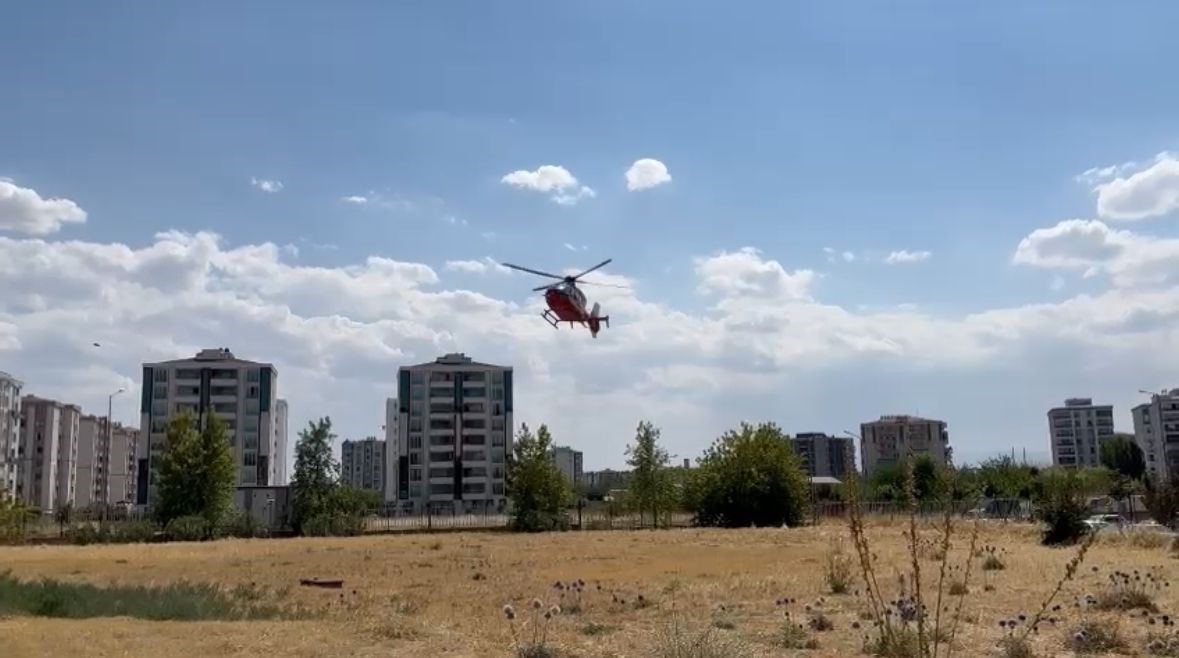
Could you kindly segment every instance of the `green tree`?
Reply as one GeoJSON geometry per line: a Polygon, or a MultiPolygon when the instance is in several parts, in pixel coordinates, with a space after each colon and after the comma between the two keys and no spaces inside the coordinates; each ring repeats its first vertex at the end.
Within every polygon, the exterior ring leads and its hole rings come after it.
{"type": "Polygon", "coordinates": [[[1179,481],[1173,479],[1165,482],[1159,482],[1151,477],[1146,477],[1144,484],[1144,502],[1152,518],[1158,523],[1172,527],[1179,513],[1179,481]]]}
{"type": "Polygon", "coordinates": [[[937,465],[929,455],[922,454],[914,457],[908,462],[885,465],[877,468],[870,477],[868,487],[871,497],[877,500],[909,503],[908,468],[912,469],[913,483],[912,487],[918,501],[928,502],[940,499],[950,492],[952,475],[937,465]]]}
{"type": "Polygon", "coordinates": [[[989,498],[1008,499],[1030,499],[1034,492],[1034,484],[1038,471],[1032,467],[1018,464],[1009,456],[1003,456],[987,460],[981,463],[978,469],[978,477],[981,487],[981,494],[989,498]]]}
{"type": "Polygon", "coordinates": [[[304,524],[313,517],[329,515],[335,488],[337,487],[339,466],[333,457],[332,447],[335,436],[331,430],[331,418],[325,417],[310,423],[307,429],[301,431],[296,446],[296,456],[292,484],[292,500],[291,521],[293,529],[302,534],[304,524]]]}
{"type": "Polygon", "coordinates": [[[658,526],[660,513],[669,510],[673,500],[674,485],[668,466],[670,459],[667,451],[659,444],[660,430],[647,421],[643,421],[638,424],[634,444],[626,447],[627,463],[631,468],[631,477],[629,487],[629,499],[634,508],[638,510],[641,524],[645,510],[650,512],[653,523],[658,526]]]}
{"type": "Polygon", "coordinates": [[[176,518],[186,516],[201,517],[206,527],[205,537],[211,535],[227,517],[232,508],[237,469],[224,423],[213,414],[207,416],[203,429],[198,431],[195,420],[190,414],[182,414],[171,421],[167,430],[167,445],[160,462],[156,514],[158,521],[164,525],[176,518]]]}
{"type": "Polygon", "coordinates": [[[754,426],[744,422],[738,430],[731,430],[715,441],[700,460],[693,474],[689,498],[699,525],[729,527],[800,525],[804,522],[808,497],[808,481],[798,458],[781,429],[771,422],[754,426]]]}
{"type": "Polygon", "coordinates": [[[564,510],[571,499],[571,491],[563,476],[554,463],[552,456],[553,441],[547,427],[542,424],[535,435],[523,423],[514,441],[513,458],[509,464],[511,487],[507,492],[512,506],[510,524],[513,530],[530,532],[565,529],[569,524],[564,510]]]}
{"type": "Polygon", "coordinates": [[[1103,466],[1132,480],[1141,480],[1145,474],[1146,466],[1142,450],[1133,439],[1125,436],[1115,436],[1102,444],[1100,450],[1100,458],[1103,466]]]}
{"type": "Polygon", "coordinates": [[[1088,515],[1086,500],[1088,489],[1092,486],[1086,474],[1072,469],[1046,469],[1040,473],[1037,483],[1034,505],[1036,517],[1046,525],[1042,540],[1044,544],[1053,545],[1073,542],[1083,536],[1087,529],[1084,522],[1088,515]]]}

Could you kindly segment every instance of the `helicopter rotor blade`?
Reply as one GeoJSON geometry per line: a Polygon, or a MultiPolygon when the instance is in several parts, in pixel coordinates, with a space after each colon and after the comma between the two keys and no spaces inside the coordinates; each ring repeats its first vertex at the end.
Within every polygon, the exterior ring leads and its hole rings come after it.
{"type": "Polygon", "coordinates": [[[623,289],[631,289],[632,287],[628,285],[616,284],[592,281],[578,281],[579,285],[583,284],[623,289]]]}
{"type": "Polygon", "coordinates": [[[578,274],[572,277],[571,278],[576,280],[612,262],[612,259],[607,259],[597,265],[578,274]]]}
{"type": "Polygon", "coordinates": [[[553,283],[551,284],[547,284],[531,289],[534,291],[544,291],[559,285],[559,283],[553,283]]]}
{"type": "Polygon", "coordinates": [[[555,279],[564,280],[564,276],[557,275],[508,263],[500,263],[505,267],[537,275],[555,279]]]}

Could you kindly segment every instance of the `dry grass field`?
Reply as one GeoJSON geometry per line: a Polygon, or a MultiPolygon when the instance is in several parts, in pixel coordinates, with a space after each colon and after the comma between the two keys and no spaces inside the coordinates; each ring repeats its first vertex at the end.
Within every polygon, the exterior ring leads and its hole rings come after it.
{"type": "MultiPolygon", "coordinates": [[[[867,602],[854,593],[831,595],[823,575],[832,544],[846,536],[846,527],[831,523],[820,527],[785,530],[688,530],[520,535],[479,533],[322,539],[246,540],[148,545],[1,547],[0,566],[27,580],[47,576],[99,584],[124,583],[216,582],[228,588],[252,583],[277,604],[302,607],[306,615],[298,620],[162,622],[121,617],[71,620],[13,615],[0,620],[0,657],[35,656],[444,656],[482,658],[513,655],[503,605],[514,604],[518,623],[530,619],[529,602],[537,596],[547,605],[563,603],[554,581],[585,581],[580,612],[564,611],[550,622],[549,637],[559,656],[592,658],[673,655],[656,653],[673,619],[686,632],[710,631],[747,646],[734,656],[859,656],[871,623],[859,620],[867,602]],[[796,621],[808,620],[807,606],[824,613],[835,628],[807,634],[819,643],[813,650],[784,649],[777,641],[788,610],[796,621]],[[299,587],[299,578],[344,578],[344,590],[299,587]]],[[[1034,527],[984,523],[980,541],[1005,551],[1005,569],[981,572],[977,560],[953,655],[996,655],[996,644],[1005,634],[998,621],[1033,615],[1076,550],[1039,547],[1034,527]]],[[[1153,626],[1141,612],[1093,612],[1073,607],[1077,597],[1100,592],[1111,572],[1157,569],[1169,579],[1179,568],[1166,546],[1144,547],[1114,537],[1092,547],[1076,579],[1061,592],[1057,624],[1045,623],[1032,638],[1038,656],[1073,655],[1065,643],[1085,618],[1116,628],[1128,643],[1126,652],[1144,654],[1147,634],[1167,632],[1160,615],[1179,610],[1179,586],[1161,585],[1153,597],[1160,611],[1153,626]]],[[[897,573],[909,568],[901,524],[870,524],[869,535],[879,559],[878,575],[888,598],[895,596],[897,573]]],[[[965,558],[967,537],[956,537],[949,564],[958,566],[965,558]]],[[[927,598],[937,562],[923,555],[927,598]]]]}

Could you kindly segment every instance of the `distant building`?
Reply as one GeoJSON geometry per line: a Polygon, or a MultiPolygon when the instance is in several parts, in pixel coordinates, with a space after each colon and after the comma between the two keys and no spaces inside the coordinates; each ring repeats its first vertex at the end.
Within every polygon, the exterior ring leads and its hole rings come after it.
{"type": "Polygon", "coordinates": [[[21,399],[21,436],[18,457],[19,468],[17,488],[18,497],[37,507],[45,514],[75,502],[78,442],[82,413],[77,405],[26,395],[21,399]]]}
{"type": "Polygon", "coordinates": [[[386,483],[383,500],[396,508],[397,494],[393,475],[397,469],[397,452],[396,447],[399,441],[398,426],[398,404],[396,398],[386,398],[385,407],[385,423],[383,427],[386,446],[386,462],[385,466],[386,478],[386,483]]]}
{"type": "Polygon", "coordinates": [[[832,436],[822,433],[799,433],[789,442],[801,459],[805,470],[811,477],[831,477],[841,480],[855,473],[855,447],[852,438],[832,436]]]}
{"type": "Polygon", "coordinates": [[[106,496],[104,492],[106,461],[109,457],[109,448],[106,435],[106,418],[89,415],[82,415],[79,426],[75,491],[75,506],[84,507],[97,502],[105,502],[106,496]]]}
{"type": "Polygon", "coordinates": [[[360,489],[372,490],[383,494],[386,488],[386,441],[370,437],[363,440],[355,441],[345,440],[341,447],[341,482],[345,485],[360,489]]]}
{"type": "Polygon", "coordinates": [[[288,437],[288,423],[289,413],[288,404],[285,399],[276,399],[274,419],[276,435],[276,451],[274,460],[275,474],[273,485],[280,486],[287,485],[289,480],[288,469],[289,450],[288,437]]]}
{"type": "Polygon", "coordinates": [[[1144,454],[1148,474],[1162,481],[1169,480],[1179,469],[1179,388],[1151,395],[1151,402],[1141,404],[1133,408],[1132,413],[1135,439],[1144,454]]]}
{"type": "Polygon", "coordinates": [[[630,471],[620,471],[609,469],[597,471],[583,472],[583,489],[590,493],[605,494],[612,490],[626,488],[631,475],[630,471]]]}
{"type": "Polygon", "coordinates": [[[506,462],[512,448],[513,416],[512,368],[476,362],[462,354],[448,354],[431,362],[399,368],[398,379],[396,441],[386,447],[394,454],[397,466],[388,476],[396,493],[396,510],[401,513],[477,513],[506,510],[506,462]]]}
{"type": "Polygon", "coordinates": [[[109,446],[109,454],[107,476],[105,487],[107,497],[106,502],[112,505],[129,504],[134,502],[136,491],[136,450],[140,435],[139,429],[124,426],[116,422],[112,429],[112,439],[109,446]]]}
{"type": "Polygon", "coordinates": [[[952,461],[952,450],[949,444],[947,426],[944,421],[905,415],[882,416],[879,420],[861,424],[861,464],[865,478],[881,467],[897,464],[909,456],[927,455],[938,465],[949,466],[952,461]]]}
{"type": "Polygon", "coordinates": [[[144,364],[141,409],[141,426],[142,438],[137,447],[136,504],[149,506],[154,502],[158,459],[167,448],[166,432],[169,421],[181,413],[190,413],[201,427],[213,414],[226,424],[237,470],[237,484],[243,486],[267,486],[277,482],[285,468],[285,455],[280,454],[278,417],[277,372],[272,364],[238,359],[226,348],[202,350],[192,358],[144,364]]]}
{"type": "Polygon", "coordinates": [[[583,479],[583,453],[566,446],[555,446],[552,451],[552,457],[555,464],[567,481],[573,487],[581,486],[583,479]]]}
{"type": "Polygon", "coordinates": [[[22,382],[6,372],[0,371],[0,498],[9,497],[15,498],[17,493],[17,481],[19,457],[22,382]]]}
{"type": "Polygon", "coordinates": [[[1114,435],[1113,405],[1094,405],[1091,398],[1071,398],[1066,400],[1064,406],[1048,410],[1048,418],[1053,464],[1068,467],[1083,467],[1100,465],[1100,446],[1114,435]]]}

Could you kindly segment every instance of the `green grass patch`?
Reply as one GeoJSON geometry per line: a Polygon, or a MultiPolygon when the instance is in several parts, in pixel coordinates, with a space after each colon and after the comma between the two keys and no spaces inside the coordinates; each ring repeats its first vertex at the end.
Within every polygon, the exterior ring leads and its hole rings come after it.
{"type": "Polygon", "coordinates": [[[255,588],[241,587],[227,593],[215,585],[189,583],[182,581],[159,587],[117,585],[106,587],[85,583],[64,582],[46,578],[38,581],[21,581],[7,571],[0,575],[0,615],[22,615],[74,619],[123,616],[152,620],[192,621],[197,620],[241,620],[268,619],[285,616],[281,607],[261,602],[262,596],[255,588]]]}

